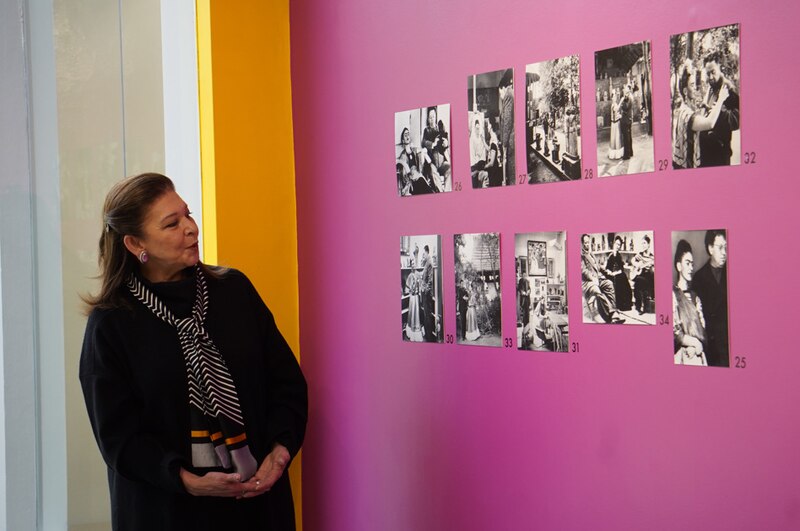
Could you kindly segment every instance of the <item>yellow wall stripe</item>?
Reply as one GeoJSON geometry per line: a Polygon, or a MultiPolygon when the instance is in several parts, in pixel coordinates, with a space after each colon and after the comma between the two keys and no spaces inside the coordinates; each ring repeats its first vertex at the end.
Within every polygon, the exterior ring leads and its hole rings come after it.
{"type": "MultiPolygon", "coordinates": [[[[270,308],[281,331],[299,359],[299,306],[296,201],[292,120],[289,0],[241,0],[234,2],[196,0],[198,39],[198,64],[205,261],[238,268],[246,273],[270,308]]],[[[297,528],[302,531],[301,455],[297,455],[288,471],[294,494],[297,528]]]]}
{"type": "Polygon", "coordinates": [[[203,241],[203,261],[210,264],[218,264],[216,189],[216,177],[214,117],[211,28],[211,11],[210,0],[196,0],[198,83],[201,173],[203,241]]]}

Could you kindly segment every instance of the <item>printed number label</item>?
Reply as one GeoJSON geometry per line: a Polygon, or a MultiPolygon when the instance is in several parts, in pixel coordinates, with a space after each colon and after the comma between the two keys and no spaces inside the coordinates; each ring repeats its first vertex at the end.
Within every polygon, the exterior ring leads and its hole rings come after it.
{"type": "Polygon", "coordinates": [[[658,170],[660,171],[664,171],[669,169],[669,163],[668,159],[662,159],[658,161],[658,170]]]}
{"type": "Polygon", "coordinates": [[[741,357],[737,356],[735,358],[735,368],[739,368],[744,369],[747,367],[746,357],[744,356],[741,357]]]}
{"type": "Polygon", "coordinates": [[[454,190],[457,191],[461,191],[462,189],[462,187],[461,182],[458,182],[454,183],[454,190]]]}
{"type": "Polygon", "coordinates": [[[454,336],[451,334],[447,334],[446,337],[446,343],[448,344],[452,344],[454,341],[454,336]]]}
{"type": "Polygon", "coordinates": [[[663,314],[659,314],[659,324],[662,325],[670,325],[670,316],[668,315],[663,314]]]}
{"type": "Polygon", "coordinates": [[[518,184],[525,184],[525,183],[527,179],[527,174],[519,174],[518,177],[518,184]]]}
{"type": "Polygon", "coordinates": [[[572,342],[571,345],[571,352],[576,353],[580,352],[580,343],[578,342],[572,342]]]}
{"type": "Polygon", "coordinates": [[[584,170],[584,179],[592,179],[594,175],[593,174],[593,169],[588,168],[584,170]]]}
{"type": "Polygon", "coordinates": [[[511,337],[508,337],[504,338],[504,346],[507,348],[511,348],[513,345],[513,340],[511,337]]]}
{"type": "Polygon", "coordinates": [[[747,164],[755,164],[756,162],[756,152],[745,152],[744,155],[744,163],[747,164]]]}

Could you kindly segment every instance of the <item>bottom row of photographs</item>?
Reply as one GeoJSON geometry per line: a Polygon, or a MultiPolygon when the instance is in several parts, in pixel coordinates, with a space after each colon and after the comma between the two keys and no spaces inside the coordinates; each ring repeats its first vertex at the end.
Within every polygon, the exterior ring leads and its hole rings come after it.
{"type": "MultiPolygon", "coordinates": [[[[723,229],[678,231],[672,232],[672,317],[675,364],[729,367],[727,260],[727,232],[723,229]]],[[[656,325],[654,231],[637,231],[582,234],[580,239],[581,281],[581,314],[583,323],[634,325],[656,325]]],[[[518,349],[567,353],[569,344],[566,231],[554,232],[519,233],[515,235],[516,340],[518,349]]],[[[500,233],[454,234],[455,301],[456,317],[455,341],[460,344],[502,347],[500,233]]],[[[404,341],[444,343],[441,246],[440,235],[401,236],[401,297],[402,337],[404,341]]]]}

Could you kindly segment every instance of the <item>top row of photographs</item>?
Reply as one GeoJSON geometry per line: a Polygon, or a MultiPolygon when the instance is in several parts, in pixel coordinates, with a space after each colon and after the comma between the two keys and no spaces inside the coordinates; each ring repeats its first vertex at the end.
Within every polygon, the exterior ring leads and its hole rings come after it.
{"type": "MultiPolygon", "coordinates": [[[[527,65],[525,69],[525,147],[527,172],[515,171],[514,74],[513,68],[468,76],[468,126],[470,169],[472,188],[480,188],[577,180],[593,171],[582,168],[581,133],[580,60],[578,54],[527,65]]],[[[739,23],[676,35],[670,37],[670,77],[672,164],[674,169],[735,165],[740,164],[739,97],[739,23]]],[[[653,134],[651,46],[649,40],[595,52],[595,117],[597,156],[596,176],[602,177],[652,172],[655,165],[653,134]]],[[[450,191],[454,189],[452,170],[450,123],[450,104],[442,104],[395,113],[396,173],[399,196],[407,196],[450,191]]]]}

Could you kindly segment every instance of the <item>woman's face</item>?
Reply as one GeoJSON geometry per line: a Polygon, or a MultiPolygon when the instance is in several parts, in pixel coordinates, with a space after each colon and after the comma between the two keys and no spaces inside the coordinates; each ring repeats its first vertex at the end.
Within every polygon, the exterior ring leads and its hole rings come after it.
{"type": "Polygon", "coordinates": [[[615,239],[614,242],[613,247],[615,251],[616,251],[620,250],[621,246],[621,242],[619,239],[615,239]]]}
{"type": "Polygon", "coordinates": [[[676,264],[676,268],[681,278],[683,278],[686,282],[690,282],[692,280],[693,272],[693,257],[692,253],[688,252],[684,253],[679,262],[676,264]]]}
{"type": "Polygon", "coordinates": [[[154,282],[172,280],[186,267],[193,266],[199,262],[198,228],[186,204],[176,192],[169,191],[156,200],[147,211],[142,229],[143,235],[138,241],[140,245],[148,254],[149,260],[141,266],[144,276],[154,282]]]}
{"type": "Polygon", "coordinates": [[[698,78],[696,70],[692,70],[688,79],[687,85],[685,88],[684,99],[688,105],[695,107],[699,102],[700,95],[696,88],[698,83],[698,78]]]}
{"type": "Polygon", "coordinates": [[[405,129],[402,134],[402,136],[401,141],[403,145],[407,145],[410,144],[410,133],[408,129],[405,129]]]}

